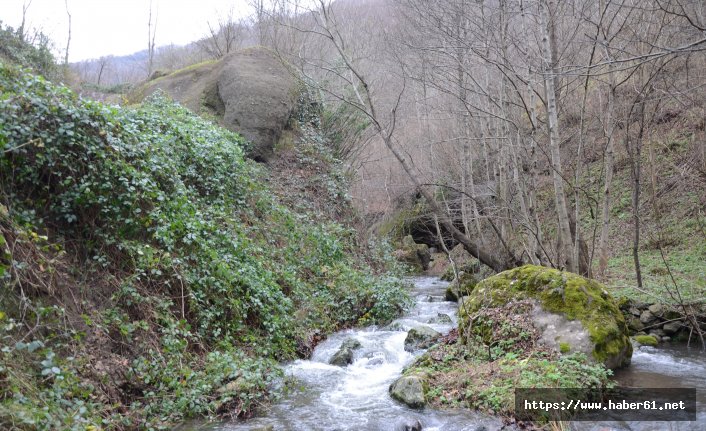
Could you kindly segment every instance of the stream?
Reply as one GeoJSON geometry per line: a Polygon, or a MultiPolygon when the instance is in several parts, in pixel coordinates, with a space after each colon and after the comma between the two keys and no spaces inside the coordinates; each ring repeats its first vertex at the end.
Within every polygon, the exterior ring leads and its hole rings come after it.
{"type": "MultiPolygon", "coordinates": [[[[404,350],[406,331],[415,326],[426,325],[444,334],[456,326],[456,303],[444,301],[444,293],[448,283],[433,277],[413,278],[416,304],[406,315],[384,328],[370,327],[343,331],[332,335],[317,346],[310,360],[298,360],[287,365],[285,371],[296,383],[281,400],[247,421],[212,424],[194,429],[214,431],[252,431],[259,430],[286,431],[391,431],[404,430],[406,424],[422,423],[424,431],[490,431],[502,429],[502,422],[498,418],[467,410],[413,410],[391,399],[388,392],[389,386],[420,352],[412,354],[404,350]],[[346,367],[331,366],[327,363],[345,339],[354,338],[363,346],[355,351],[353,363],[346,367]],[[454,321],[450,324],[429,324],[429,320],[441,314],[448,314],[454,321]]],[[[630,430],[635,431],[679,430],[688,431],[706,430],[706,394],[702,391],[706,386],[706,356],[697,349],[678,346],[663,348],[643,347],[635,350],[631,366],[616,373],[616,378],[622,386],[661,387],[696,387],[699,391],[697,397],[698,422],[632,422],[628,423],[612,422],[599,423],[571,422],[571,429],[582,431],[630,430]]]]}

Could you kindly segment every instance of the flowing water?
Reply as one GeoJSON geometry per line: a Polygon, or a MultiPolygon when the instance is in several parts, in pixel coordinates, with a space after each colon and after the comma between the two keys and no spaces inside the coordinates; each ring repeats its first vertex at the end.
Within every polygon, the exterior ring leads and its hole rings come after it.
{"type": "MultiPolygon", "coordinates": [[[[298,383],[284,398],[253,419],[242,422],[214,424],[197,428],[201,430],[236,431],[256,430],[291,431],[390,431],[403,430],[405,425],[420,422],[425,430],[453,431],[500,430],[503,424],[499,419],[466,410],[453,411],[413,410],[391,399],[387,389],[419,352],[412,354],[404,350],[404,341],[410,328],[425,324],[444,334],[456,325],[456,304],[444,301],[443,295],[448,283],[427,276],[413,279],[416,305],[408,314],[384,328],[373,327],[344,331],[334,334],[317,346],[311,359],[294,361],[286,367],[286,373],[298,383]],[[363,346],[355,351],[353,363],[346,367],[331,366],[327,363],[345,339],[354,338],[363,346]],[[449,315],[454,322],[448,324],[427,323],[441,313],[449,315]]],[[[695,387],[703,390],[706,386],[706,357],[697,351],[671,347],[667,350],[643,347],[635,351],[631,367],[616,374],[618,381],[625,386],[656,387],[695,387]]],[[[706,430],[706,401],[702,390],[699,394],[699,422],[679,422],[650,424],[645,422],[621,423],[617,422],[595,423],[571,422],[571,428],[579,431],[637,430],[642,431],[672,430],[689,431],[706,430]]]]}

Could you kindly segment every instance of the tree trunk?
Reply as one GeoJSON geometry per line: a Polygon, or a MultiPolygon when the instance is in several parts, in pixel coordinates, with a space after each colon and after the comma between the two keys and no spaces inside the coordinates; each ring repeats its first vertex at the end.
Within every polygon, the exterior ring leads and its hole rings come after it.
{"type": "MultiPolygon", "coordinates": [[[[543,0],[540,6],[540,10],[542,30],[542,43],[544,59],[544,80],[547,105],[549,142],[555,197],[555,205],[558,217],[560,249],[559,253],[566,261],[566,266],[569,271],[577,272],[578,268],[577,262],[573,260],[572,246],[573,244],[565,191],[560,151],[560,139],[558,119],[558,110],[556,97],[555,80],[556,72],[553,67],[554,63],[553,53],[556,42],[549,36],[554,33],[550,30],[549,13],[551,1],[543,0]]],[[[560,263],[564,261],[560,259],[560,263]]]]}

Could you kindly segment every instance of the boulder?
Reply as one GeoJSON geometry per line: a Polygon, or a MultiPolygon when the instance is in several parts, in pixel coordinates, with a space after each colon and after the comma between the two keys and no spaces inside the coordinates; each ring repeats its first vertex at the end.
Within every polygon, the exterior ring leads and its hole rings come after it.
{"type": "Polygon", "coordinates": [[[259,47],[242,50],[226,57],[224,66],[218,80],[218,94],[224,105],[223,121],[226,127],[239,133],[253,143],[249,155],[256,160],[267,161],[272,155],[275,147],[294,110],[299,92],[299,84],[292,74],[281,62],[274,53],[264,48],[259,47]]]}
{"type": "Polygon", "coordinates": [[[343,367],[348,365],[353,362],[353,355],[355,350],[361,347],[361,343],[353,338],[347,338],[342,344],[337,352],[333,355],[329,361],[329,364],[343,367]]]}
{"type": "Polygon", "coordinates": [[[402,376],[390,385],[389,391],[392,398],[403,403],[412,408],[418,409],[424,407],[426,403],[425,393],[427,388],[427,384],[424,378],[419,375],[411,375],[407,376],[402,376]]]}
{"type": "Polygon", "coordinates": [[[461,333],[470,323],[473,313],[484,307],[499,307],[513,300],[532,300],[534,305],[532,314],[533,324],[541,333],[541,341],[549,347],[561,352],[562,345],[572,352],[583,352],[597,361],[612,369],[628,365],[632,355],[632,347],[628,335],[628,330],[624,317],[615,301],[600,283],[571,273],[533,265],[526,265],[521,267],[506,271],[481,281],[469,295],[463,298],[463,306],[459,306],[459,329],[461,333]]]}
{"type": "Polygon", "coordinates": [[[158,90],[162,90],[175,100],[197,114],[208,114],[226,128],[240,134],[250,142],[248,156],[258,161],[268,161],[274,153],[274,148],[289,125],[290,117],[294,114],[301,91],[298,81],[272,51],[262,47],[252,47],[232,53],[217,61],[209,61],[187,67],[167,75],[155,74],[130,97],[132,101],[140,101],[158,90]]]}
{"type": "Polygon", "coordinates": [[[416,272],[421,272],[425,270],[429,267],[431,256],[429,248],[426,244],[419,244],[415,243],[411,235],[405,236],[402,241],[402,247],[394,252],[394,256],[400,261],[410,264],[416,272]]]}
{"type": "Polygon", "coordinates": [[[404,350],[410,352],[419,349],[429,348],[442,334],[427,326],[420,326],[410,329],[404,342],[404,350]]]}

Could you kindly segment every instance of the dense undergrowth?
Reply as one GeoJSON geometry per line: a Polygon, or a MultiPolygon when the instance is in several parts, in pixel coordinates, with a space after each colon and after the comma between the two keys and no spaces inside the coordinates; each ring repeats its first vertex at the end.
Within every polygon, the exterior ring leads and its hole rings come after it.
{"type": "MultiPolygon", "coordinates": [[[[312,211],[290,210],[264,185],[265,169],[244,158],[244,140],[158,95],[135,109],[112,107],[79,98],[68,89],[8,64],[0,65],[0,277],[2,293],[0,300],[0,429],[157,429],[192,416],[246,415],[276,392],[272,383],[279,377],[278,361],[306,355],[325,334],[347,326],[388,321],[409,304],[399,271],[386,250],[360,243],[354,231],[345,224],[312,211]]],[[[330,157],[325,142],[317,141],[298,148],[309,157],[330,157]]],[[[329,182],[343,181],[340,175],[331,174],[329,182]]]]}

